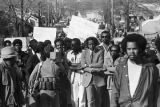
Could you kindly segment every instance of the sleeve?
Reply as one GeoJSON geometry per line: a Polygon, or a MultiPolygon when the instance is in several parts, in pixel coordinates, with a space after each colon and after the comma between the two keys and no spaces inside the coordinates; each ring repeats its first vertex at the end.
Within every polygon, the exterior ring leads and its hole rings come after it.
{"type": "Polygon", "coordinates": [[[33,63],[32,63],[34,59],[34,57],[32,56],[30,57],[29,57],[26,63],[26,71],[28,74],[32,74],[31,73],[33,69],[33,63]]]}
{"type": "Polygon", "coordinates": [[[82,50],[81,59],[81,67],[85,69],[83,70],[87,72],[92,72],[92,69],[89,67],[88,66],[86,62],[86,56],[85,58],[86,54],[86,50],[84,50],[83,52],[82,50]]]}
{"type": "Polygon", "coordinates": [[[29,78],[29,85],[30,89],[32,85],[33,87],[33,83],[36,78],[37,70],[38,72],[39,62],[35,67],[29,78]]]}
{"type": "Polygon", "coordinates": [[[102,68],[103,67],[104,59],[104,52],[105,51],[101,50],[98,52],[99,56],[97,63],[91,64],[90,65],[91,68],[102,68]]]}
{"type": "Polygon", "coordinates": [[[117,65],[116,70],[113,77],[112,91],[111,96],[111,103],[110,101],[111,107],[119,107],[118,100],[119,100],[120,92],[120,78],[119,73],[120,67],[118,66],[117,65]]]}
{"type": "Polygon", "coordinates": [[[159,99],[160,91],[159,89],[160,87],[159,88],[160,84],[158,80],[159,78],[159,70],[155,65],[154,67],[153,71],[154,69],[153,74],[153,86],[154,92],[153,90],[154,94],[154,98],[153,96],[154,100],[153,98],[153,104],[155,104],[154,107],[159,107],[160,106],[159,102],[160,98],[159,99]]]}
{"type": "Polygon", "coordinates": [[[104,52],[105,51],[101,50],[96,54],[100,54],[98,55],[98,59],[97,63],[92,64],[88,65],[87,66],[86,68],[86,60],[85,56],[85,52],[86,51],[82,52],[81,60],[81,64],[83,68],[84,66],[84,71],[88,72],[92,72],[92,71],[97,69],[98,68],[102,68],[103,67],[104,59],[104,52]]]}
{"type": "Polygon", "coordinates": [[[86,66],[85,55],[85,51],[83,51],[81,57],[81,66],[84,67],[86,66]]]}
{"type": "Polygon", "coordinates": [[[0,69],[0,107],[2,106],[2,92],[3,94],[2,87],[2,80],[1,82],[2,78],[2,74],[0,69]]]}

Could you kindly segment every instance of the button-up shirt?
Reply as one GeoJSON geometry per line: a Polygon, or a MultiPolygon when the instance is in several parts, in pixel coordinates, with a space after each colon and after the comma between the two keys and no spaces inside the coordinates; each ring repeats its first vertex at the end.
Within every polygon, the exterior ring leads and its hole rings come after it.
{"type": "MultiPolygon", "coordinates": [[[[74,51],[69,51],[67,55],[68,62],[69,60],[73,65],[73,63],[76,64],[80,64],[81,58],[81,53],[79,53],[76,55],[72,52],[74,51]]],[[[71,72],[71,76],[70,80],[71,78],[71,83],[78,82],[80,82],[82,77],[81,78],[81,74],[80,73],[76,73],[71,71],[72,73],[71,72]]]]}

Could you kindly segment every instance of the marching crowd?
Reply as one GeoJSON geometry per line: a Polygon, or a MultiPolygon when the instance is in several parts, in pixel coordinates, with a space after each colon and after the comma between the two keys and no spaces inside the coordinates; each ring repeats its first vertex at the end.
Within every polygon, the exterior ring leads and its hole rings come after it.
{"type": "Polygon", "coordinates": [[[156,49],[152,50],[151,47],[147,47],[147,41],[142,35],[134,33],[126,35],[122,41],[118,45],[111,41],[111,36],[109,31],[103,31],[99,38],[93,37],[88,37],[82,44],[79,38],[70,39],[62,32],[58,34],[54,42],[54,48],[52,45],[50,40],[45,40],[43,43],[34,39],[29,42],[29,48],[26,53],[22,51],[23,42],[19,39],[15,39],[12,44],[9,40],[4,41],[3,46],[5,46],[1,49],[0,72],[0,107],[49,107],[160,107],[160,83],[159,79],[160,63],[160,38],[155,39],[155,43],[156,49]]]}

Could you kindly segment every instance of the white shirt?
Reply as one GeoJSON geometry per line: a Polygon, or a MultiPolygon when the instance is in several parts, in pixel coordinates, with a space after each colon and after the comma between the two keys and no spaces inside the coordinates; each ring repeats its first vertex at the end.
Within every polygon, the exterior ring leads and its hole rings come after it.
{"type": "MultiPolygon", "coordinates": [[[[72,52],[74,51],[70,51],[67,53],[67,57],[68,61],[70,61],[72,63],[80,63],[81,61],[81,54],[83,53],[80,53],[76,55],[72,52]]],[[[81,82],[81,75],[78,73],[72,72],[71,77],[71,82],[81,82]]]]}
{"type": "Polygon", "coordinates": [[[128,61],[128,69],[129,83],[130,93],[133,98],[133,94],[134,95],[136,89],[139,82],[140,74],[141,74],[142,66],[134,64],[129,60],[128,61]]]}

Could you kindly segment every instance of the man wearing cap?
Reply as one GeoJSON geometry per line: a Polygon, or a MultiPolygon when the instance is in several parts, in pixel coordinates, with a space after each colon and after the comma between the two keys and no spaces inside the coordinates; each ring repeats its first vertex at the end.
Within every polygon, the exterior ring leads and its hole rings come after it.
{"type": "Polygon", "coordinates": [[[23,99],[20,87],[19,74],[15,66],[15,52],[13,47],[8,46],[8,47],[3,48],[1,51],[1,57],[3,60],[0,64],[0,107],[21,107],[23,99]]]}

